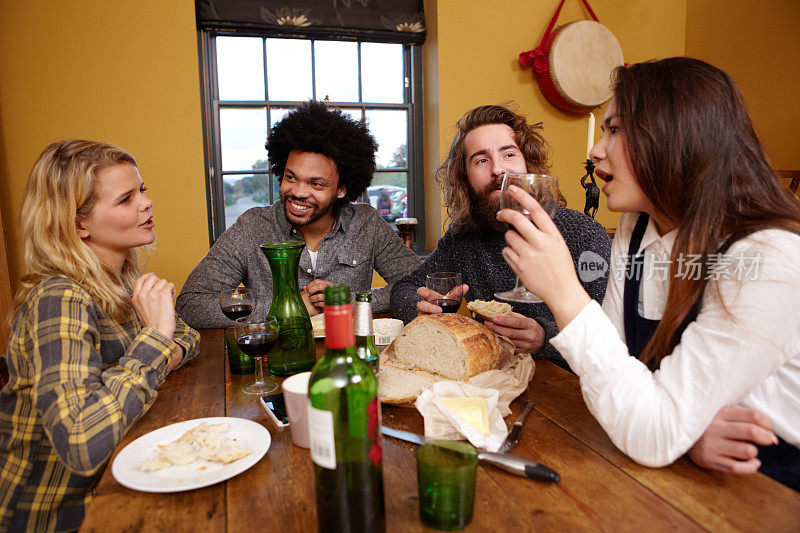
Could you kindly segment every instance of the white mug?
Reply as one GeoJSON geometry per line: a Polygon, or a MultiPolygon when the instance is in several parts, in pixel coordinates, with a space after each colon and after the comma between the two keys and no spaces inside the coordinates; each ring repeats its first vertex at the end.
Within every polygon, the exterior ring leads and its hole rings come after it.
{"type": "Polygon", "coordinates": [[[290,422],[290,430],[292,439],[295,445],[304,448],[310,448],[309,436],[308,405],[308,385],[311,372],[304,372],[289,377],[284,380],[282,384],[283,393],[288,415],[290,422]]]}

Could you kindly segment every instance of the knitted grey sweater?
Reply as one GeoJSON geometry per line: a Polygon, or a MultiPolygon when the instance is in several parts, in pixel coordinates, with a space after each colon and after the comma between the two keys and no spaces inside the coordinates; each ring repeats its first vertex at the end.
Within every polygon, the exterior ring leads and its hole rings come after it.
{"type": "MultiPolygon", "coordinates": [[[[503,233],[491,231],[484,234],[464,233],[456,234],[449,230],[440,239],[434,252],[413,272],[396,283],[391,291],[390,310],[394,316],[407,322],[417,316],[416,304],[421,298],[416,295],[417,288],[425,285],[426,274],[433,272],[452,271],[461,273],[464,283],[469,284],[469,290],[465,296],[466,300],[493,300],[495,292],[513,289],[517,276],[502,257],[501,251],[506,246],[503,233]]],[[[609,263],[611,242],[605,230],[599,223],[580,212],[561,207],[552,219],[561,232],[570,250],[577,271],[579,257],[583,251],[592,251],[609,263]]],[[[512,303],[513,310],[536,320],[545,330],[545,345],[533,357],[550,360],[567,369],[566,363],[548,340],[559,332],[554,318],[546,304],[528,304],[512,303]]],[[[608,270],[604,277],[582,284],[592,298],[602,303],[608,278],[608,270]]]]}

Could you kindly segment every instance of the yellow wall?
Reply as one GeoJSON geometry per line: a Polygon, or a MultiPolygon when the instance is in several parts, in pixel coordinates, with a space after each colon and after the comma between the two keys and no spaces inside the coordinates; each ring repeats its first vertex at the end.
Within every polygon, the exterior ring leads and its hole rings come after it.
{"type": "MultiPolygon", "coordinates": [[[[17,227],[25,180],[35,158],[47,143],[64,137],[102,139],[130,150],[138,159],[155,204],[159,251],[152,256],[148,267],[179,285],[208,249],[207,222],[194,1],[120,0],[109,2],[82,0],[0,0],[0,207],[6,227],[13,284],[23,271],[17,227]]],[[[513,100],[531,120],[543,120],[546,136],[553,148],[553,173],[559,177],[570,206],[582,210],[584,193],[579,184],[585,152],[586,116],[559,112],[543,98],[530,69],[519,68],[517,54],[536,46],[558,0],[425,0],[429,34],[424,49],[425,139],[426,155],[426,241],[433,248],[441,228],[441,197],[430,173],[449,146],[455,122],[463,112],[477,105],[513,100]]],[[[617,35],[628,62],[688,53],[706,59],[728,70],[741,85],[760,133],[778,168],[800,168],[797,91],[800,44],[794,23],[800,14],[797,0],[763,0],[755,10],[750,0],[638,0],[634,2],[591,0],[599,19],[617,35]]],[[[561,23],[587,18],[579,0],[569,0],[562,11],[561,23]]],[[[608,212],[602,199],[599,220],[608,227],[616,226],[617,215],[608,212]]]]}
{"type": "MultiPolygon", "coordinates": [[[[519,53],[537,46],[559,0],[520,1],[516,0],[439,0],[436,4],[435,27],[428,21],[429,35],[424,47],[435,46],[438,50],[438,83],[433,100],[426,87],[426,129],[432,121],[438,125],[440,157],[445,155],[454,134],[454,124],[464,112],[478,105],[514,101],[530,121],[543,121],[545,138],[552,146],[552,173],[558,176],[569,207],[582,211],[585,197],[579,181],[584,172],[588,114],[571,114],[560,111],[547,102],[539,89],[530,66],[522,70],[517,59],[519,53]]],[[[619,41],[627,62],[678,55],[684,51],[686,1],[638,0],[634,2],[621,2],[617,0],[592,0],[591,4],[600,21],[612,31],[619,41]]],[[[564,23],[588,18],[580,1],[574,0],[565,2],[558,23],[564,23]]],[[[607,210],[602,197],[598,220],[608,227],[615,227],[618,215],[607,210]]],[[[436,246],[429,228],[436,225],[427,223],[427,246],[436,246]]],[[[595,133],[599,136],[599,119],[595,133]]],[[[603,109],[595,111],[602,116],[603,109]]]]}
{"type": "MultiPolygon", "coordinates": [[[[425,183],[425,241],[427,249],[434,250],[438,239],[442,234],[442,212],[440,187],[432,176],[443,154],[440,150],[439,95],[438,44],[438,13],[436,1],[425,1],[426,40],[423,46],[423,124],[425,183]]],[[[446,152],[447,144],[440,149],[446,152]]]]}
{"type": "Polygon", "coordinates": [[[686,54],[705,60],[727,71],[738,84],[744,96],[757,132],[772,159],[773,165],[780,170],[800,170],[800,35],[800,0],[761,0],[755,3],[750,0],[689,0],[687,5],[686,54]]]}
{"type": "Polygon", "coordinates": [[[94,1],[0,0],[0,207],[6,225],[12,283],[16,283],[23,269],[17,223],[26,179],[35,158],[48,143],[64,138],[85,138],[110,142],[130,151],[140,163],[140,171],[153,199],[159,252],[152,253],[148,268],[180,286],[189,272],[208,250],[208,243],[197,44],[193,1],[128,0],[94,1]]]}

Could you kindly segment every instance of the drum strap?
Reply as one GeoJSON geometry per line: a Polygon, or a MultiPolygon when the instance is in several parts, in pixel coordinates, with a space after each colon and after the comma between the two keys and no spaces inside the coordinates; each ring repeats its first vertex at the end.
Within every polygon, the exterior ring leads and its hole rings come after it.
{"type": "MultiPolygon", "coordinates": [[[[553,15],[538,47],[532,50],[519,54],[519,61],[521,66],[525,66],[532,61],[534,69],[538,74],[547,70],[547,65],[543,51],[544,45],[550,36],[554,28],[565,0],[561,0],[553,15]]],[[[582,0],[583,3],[594,21],[600,23],[597,17],[589,4],[588,0],[582,0]]]]}
{"type": "MultiPolygon", "coordinates": [[[[542,40],[542,44],[544,42],[553,30],[559,16],[565,0],[561,0],[546,30],[542,40]]],[[[595,22],[600,22],[589,4],[588,0],[582,0],[589,13],[595,22]]]]}

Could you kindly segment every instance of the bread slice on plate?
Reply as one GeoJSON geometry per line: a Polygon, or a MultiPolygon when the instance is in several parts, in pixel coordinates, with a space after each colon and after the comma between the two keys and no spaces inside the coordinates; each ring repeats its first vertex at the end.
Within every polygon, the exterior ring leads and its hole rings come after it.
{"type": "Polygon", "coordinates": [[[489,301],[475,300],[468,303],[467,306],[468,310],[477,315],[490,319],[511,314],[512,308],[510,304],[493,300],[489,301]]]}

